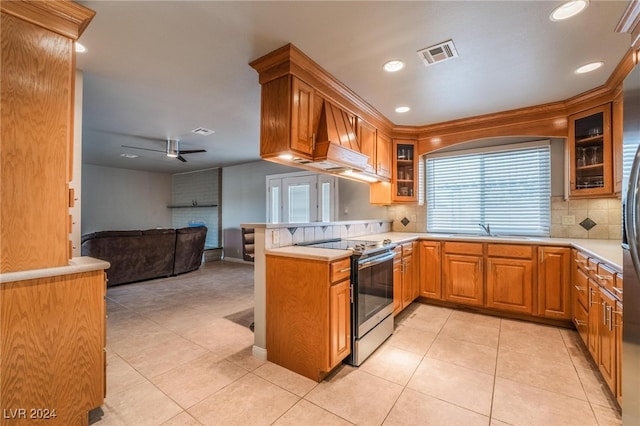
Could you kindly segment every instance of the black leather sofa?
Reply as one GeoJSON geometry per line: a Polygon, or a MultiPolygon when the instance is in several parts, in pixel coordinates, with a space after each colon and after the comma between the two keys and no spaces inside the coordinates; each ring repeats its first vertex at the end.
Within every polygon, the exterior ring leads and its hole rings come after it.
{"type": "Polygon", "coordinates": [[[112,265],[106,270],[108,281],[107,285],[111,286],[138,281],[181,274],[198,269],[202,260],[207,230],[204,226],[175,229],[161,229],[118,231],[101,231],[88,234],[82,236],[81,254],[107,261],[112,265]]]}

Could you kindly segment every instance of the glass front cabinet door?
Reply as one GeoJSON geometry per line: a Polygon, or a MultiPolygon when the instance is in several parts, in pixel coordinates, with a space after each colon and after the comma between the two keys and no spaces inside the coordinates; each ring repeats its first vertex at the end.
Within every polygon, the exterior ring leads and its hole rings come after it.
{"type": "Polygon", "coordinates": [[[612,179],[612,148],[611,125],[611,104],[606,104],[569,117],[569,148],[570,170],[570,197],[583,197],[611,195],[613,190],[612,179]]]}
{"type": "Polygon", "coordinates": [[[393,172],[394,170],[392,196],[394,202],[415,202],[417,199],[417,166],[416,149],[417,141],[413,140],[407,140],[397,139],[393,141],[393,155],[394,163],[393,172]]]}

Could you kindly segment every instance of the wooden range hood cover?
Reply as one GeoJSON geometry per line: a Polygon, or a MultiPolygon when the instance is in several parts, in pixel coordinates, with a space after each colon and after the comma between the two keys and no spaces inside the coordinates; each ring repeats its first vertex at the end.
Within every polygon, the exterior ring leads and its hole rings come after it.
{"type": "Polygon", "coordinates": [[[316,141],[313,153],[313,163],[308,165],[330,171],[335,171],[346,168],[361,171],[365,170],[368,160],[368,156],[360,152],[360,146],[356,137],[352,122],[354,118],[336,106],[325,100],[323,104],[316,135],[316,141]]]}

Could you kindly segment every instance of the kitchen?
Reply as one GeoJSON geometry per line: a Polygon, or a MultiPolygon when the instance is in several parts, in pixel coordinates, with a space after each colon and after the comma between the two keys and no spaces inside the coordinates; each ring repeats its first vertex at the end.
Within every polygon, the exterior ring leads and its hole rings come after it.
{"type": "MultiPolygon", "coordinates": [[[[406,192],[403,190],[398,190],[398,192],[392,192],[385,188],[383,188],[379,195],[383,200],[387,201],[389,196],[391,198],[399,196],[400,197],[415,197],[418,191],[413,190],[413,195],[407,188],[406,192]]],[[[556,117],[553,115],[559,111],[553,111],[548,115],[542,114],[542,118],[540,118],[541,121],[550,120],[552,116],[554,118],[556,117]]],[[[556,134],[562,135],[562,132],[554,133],[554,131],[549,131],[549,135],[558,135],[556,134]]],[[[265,241],[273,241],[273,237],[270,235],[270,239],[266,239],[265,241]]],[[[407,161],[407,158],[397,158],[400,160],[407,161]]],[[[454,140],[456,136],[454,135],[448,140],[454,140]]],[[[441,132],[443,133],[437,132],[446,136],[446,131],[441,132]]],[[[517,128],[517,126],[513,126],[511,130],[513,130],[513,128],[517,128]]],[[[419,143],[421,143],[421,139],[418,137],[419,143]]],[[[558,115],[562,116],[565,114],[561,113],[558,115]]],[[[404,179],[404,176],[402,180],[412,180],[410,179],[404,179]]],[[[401,217],[400,221],[405,218],[406,217],[401,217]]],[[[412,219],[410,214],[409,216],[409,219],[412,219]]],[[[565,108],[563,106],[559,106],[562,108],[565,108]]],[[[412,157],[415,159],[417,156],[412,157]]],[[[368,121],[374,121],[373,119],[368,121]]],[[[491,125],[487,126],[491,128],[491,125]]],[[[408,137],[407,140],[411,140],[408,137]]],[[[475,223],[474,226],[478,226],[475,223]]],[[[456,133],[455,131],[451,133],[456,133]]],[[[406,153],[403,155],[406,156],[406,153]]],[[[547,134],[547,132],[544,133],[547,134]]],[[[257,333],[256,336],[257,338],[257,333]]]]}

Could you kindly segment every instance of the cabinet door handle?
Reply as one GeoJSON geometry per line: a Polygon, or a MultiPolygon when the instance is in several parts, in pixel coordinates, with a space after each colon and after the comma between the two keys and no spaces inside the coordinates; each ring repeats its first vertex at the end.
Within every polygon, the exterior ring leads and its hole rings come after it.
{"type": "Polygon", "coordinates": [[[584,326],[588,324],[586,322],[581,320],[576,319],[574,320],[576,324],[580,326],[584,326]]]}
{"type": "Polygon", "coordinates": [[[584,260],[578,259],[574,259],[575,263],[580,264],[586,264],[586,261],[584,260]]]}
{"type": "Polygon", "coordinates": [[[344,273],[350,271],[351,268],[349,267],[345,268],[342,269],[338,271],[341,273],[344,273]]]}
{"type": "Polygon", "coordinates": [[[613,286],[613,290],[618,293],[621,294],[623,294],[623,290],[622,288],[614,287],[613,286]]]}
{"type": "Polygon", "coordinates": [[[577,291],[583,292],[585,291],[585,287],[581,287],[577,285],[573,286],[575,287],[577,291]]]}
{"type": "Polygon", "coordinates": [[[593,301],[593,297],[595,293],[596,292],[592,289],[589,289],[589,307],[597,303],[593,301]]]}
{"type": "Polygon", "coordinates": [[[606,281],[613,281],[613,277],[611,276],[604,276],[597,274],[595,274],[596,277],[601,280],[606,281]]]}
{"type": "Polygon", "coordinates": [[[603,320],[603,325],[607,326],[607,306],[606,301],[603,301],[602,303],[601,301],[603,320]]]}

